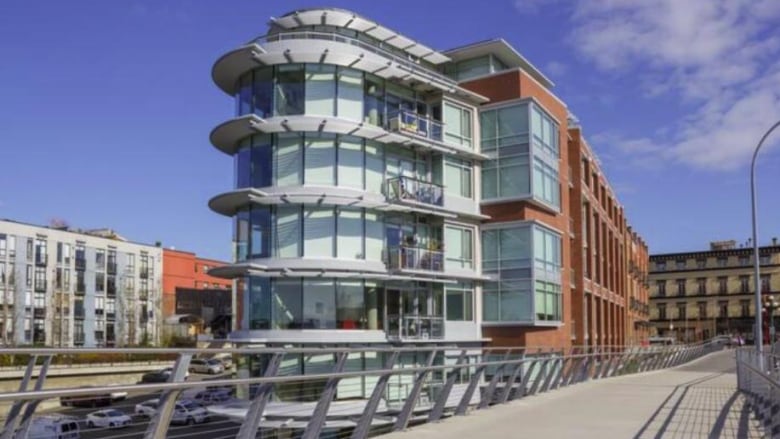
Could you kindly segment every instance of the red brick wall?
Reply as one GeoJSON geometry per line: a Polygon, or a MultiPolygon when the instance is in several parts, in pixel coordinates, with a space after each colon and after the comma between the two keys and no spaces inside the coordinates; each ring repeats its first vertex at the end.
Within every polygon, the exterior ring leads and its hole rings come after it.
{"type": "Polygon", "coordinates": [[[177,287],[204,289],[203,283],[207,282],[210,289],[215,284],[225,288],[231,288],[232,281],[210,276],[203,271],[204,264],[210,267],[222,266],[227,263],[197,257],[194,253],[168,249],[164,249],[163,254],[163,316],[169,316],[175,313],[175,292],[177,287]]]}

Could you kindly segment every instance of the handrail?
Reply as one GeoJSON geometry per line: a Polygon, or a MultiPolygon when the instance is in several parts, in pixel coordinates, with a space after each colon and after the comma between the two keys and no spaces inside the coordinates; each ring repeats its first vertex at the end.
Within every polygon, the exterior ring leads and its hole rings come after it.
{"type": "Polygon", "coordinates": [[[360,47],[371,52],[391,59],[407,68],[409,71],[427,76],[435,80],[439,81],[452,88],[458,87],[457,83],[449,77],[421,66],[412,61],[403,58],[391,52],[355,38],[342,35],[335,32],[301,31],[286,31],[278,33],[261,36],[251,41],[253,43],[258,44],[281,41],[287,39],[311,39],[335,41],[360,47]]]}

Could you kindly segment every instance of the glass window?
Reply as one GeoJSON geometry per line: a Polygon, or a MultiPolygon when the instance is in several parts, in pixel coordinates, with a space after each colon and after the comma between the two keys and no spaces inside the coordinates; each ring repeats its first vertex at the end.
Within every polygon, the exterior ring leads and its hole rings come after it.
{"type": "Polygon", "coordinates": [[[275,160],[276,164],[276,186],[293,186],[301,184],[301,169],[302,165],[301,138],[298,134],[283,133],[278,135],[277,140],[276,156],[275,160]]]}
{"type": "Polygon", "coordinates": [[[561,321],[560,296],[560,286],[552,283],[536,281],[535,301],[536,317],[537,320],[552,321],[561,321]]]}
{"type": "Polygon", "coordinates": [[[336,66],[317,64],[306,64],[306,114],[321,115],[335,115],[336,81],[336,66]]]}
{"type": "Polygon", "coordinates": [[[337,328],[342,329],[364,329],[366,326],[365,297],[365,291],[362,282],[356,281],[338,281],[337,286],[337,308],[336,312],[337,328]]]}
{"type": "Polygon", "coordinates": [[[448,102],[444,102],[445,142],[471,147],[471,111],[461,107],[452,104],[448,102]]]}
{"type": "Polygon", "coordinates": [[[306,207],[304,210],[304,256],[309,257],[333,257],[335,230],[334,217],[332,208],[320,208],[306,207]]]}
{"type": "Polygon", "coordinates": [[[560,189],[559,178],[557,169],[551,166],[536,157],[534,160],[533,179],[533,193],[536,198],[560,210],[560,189]]]}
{"type": "Polygon", "coordinates": [[[559,154],[558,137],[558,124],[534,103],[531,113],[531,127],[533,142],[535,150],[543,151],[557,158],[559,154]]]}
{"type": "Polygon", "coordinates": [[[451,226],[445,226],[445,251],[446,263],[448,268],[462,268],[471,269],[473,266],[473,255],[472,251],[473,241],[473,231],[469,229],[451,226]]]}
{"type": "Polygon", "coordinates": [[[300,243],[301,239],[300,224],[300,212],[301,210],[299,206],[278,206],[276,217],[276,252],[278,257],[283,258],[292,258],[300,256],[300,243]]]}
{"type": "Polygon", "coordinates": [[[363,94],[362,73],[358,71],[340,68],[338,72],[338,97],[337,104],[339,117],[356,120],[361,120],[363,113],[363,94]]]}
{"type": "Polygon", "coordinates": [[[483,258],[483,269],[486,274],[492,274],[498,281],[484,283],[483,290],[483,316],[485,320],[494,322],[503,321],[517,322],[522,321],[528,322],[533,320],[533,293],[530,279],[532,275],[531,270],[531,256],[532,252],[531,237],[531,225],[511,227],[502,229],[484,230],[482,234],[483,258]]]}
{"type": "Polygon", "coordinates": [[[334,284],[332,280],[323,281],[319,280],[311,280],[305,279],[303,282],[304,291],[303,314],[303,327],[307,329],[331,329],[336,328],[336,296],[334,288],[334,284]]]}
{"type": "Polygon", "coordinates": [[[256,207],[251,209],[250,218],[251,231],[250,242],[250,258],[265,258],[270,257],[271,231],[271,213],[269,208],[256,207]]]}
{"type": "Polygon", "coordinates": [[[446,193],[467,198],[472,198],[471,188],[472,178],[471,180],[472,162],[447,157],[445,164],[445,189],[446,193]]]}
{"type": "Polygon", "coordinates": [[[453,286],[446,286],[446,319],[450,321],[473,321],[473,290],[471,284],[463,283],[453,286]]]}
{"type": "Polygon", "coordinates": [[[335,136],[307,136],[305,140],[305,184],[310,185],[335,185],[335,165],[336,161],[335,136]]]}
{"type": "Polygon", "coordinates": [[[553,232],[547,230],[538,226],[534,226],[534,240],[533,244],[534,248],[535,264],[535,268],[551,272],[560,272],[561,260],[561,240],[559,236],[553,232]]]}
{"type": "Polygon", "coordinates": [[[304,113],[304,69],[302,64],[289,64],[276,66],[275,106],[275,115],[279,116],[288,115],[298,115],[304,113]]]}
{"type": "Polygon", "coordinates": [[[340,137],[338,155],[338,186],[349,187],[359,189],[363,189],[364,174],[364,162],[363,145],[360,138],[350,137],[340,137]]]}
{"type": "Polygon", "coordinates": [[[237,107],[236,110],[238,115],[244,115],[252,112],[252,72],[248,72],[241,77],[239,81],[239,89],[236,98],[237,107]]]}
{"type": "Polygon", "coordinates": [[[363,235],[364,237],[362,211],[359,209],[352,209],[340,208],[337,214],[337,229],[338,233],[337,240],[337,257],[347,259],[363,259],[363,235]]]}
{"type": "MultiPolygon", "coordinates": [[[[271,135],[256,135],[252,137],[252,144],[249,165],[247,168],[249,172],[249,183],[252,187],[259,188],[271,186],[273,173],[272,166],[272,156],[271,135]]],[[[238,186],[242,188],[247,186],[238,186]]]]}
{"type": "Polygon", "coordinates": [[[382,189],[384,185],[384,166],[383,149],[377,142],[367,141],[365,147],[365,155],[366,191],[374,193],[382,193],[382,189]]]}
{"type": "Polygon", "coordinates": [[[381,261],[383,257],[384,239],[384,227],[382,215],[370,211],[366,211],[365,216],[365,225],[366,229],[365,238],[365,259],[373,261],[381,261]]]}
{"type": "Polygon", "coordinates": [[[302,293],[300,280],[292,280],[280,279],[273,282],[273,329],[299,329],[303,327],[302,310],[302,293]]]}
{"type": "Polygon", "coordinates": [[[266,67],[254,70],[253,77],[253,103],[254,113],[262,118],[272,117],[273,83],[273,67],[266,67]]]}
{"type": "Polygon", "coordinates": [[[364,84],[364,122],[374,125],[384,126],[385,99],[384,80],[374,75],[366,74],[364,84]]]}
{"type": "Polygon", "coordinates": [[[248,209],[237,211],[234,229],[234,240],[236,248],[235,260],[238,262],[247,260],[249,248],[249,226],[250,222],[248,209]]]}

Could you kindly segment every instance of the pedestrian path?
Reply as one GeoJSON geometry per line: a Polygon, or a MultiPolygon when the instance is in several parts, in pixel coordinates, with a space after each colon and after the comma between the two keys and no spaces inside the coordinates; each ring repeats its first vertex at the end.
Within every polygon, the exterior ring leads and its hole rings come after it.
{"type": "Polygon", "coordinates": [[[722,351],[708,355],[688,364],[671,369],[588,382],[471,413],[467,416],[451,418],[438,423],[421,425],[405,431],[384,436],[389,439],[512,438],[542,438],[546,439],[569,438],[631,438],[635,439],[656,438],[765,438],[763,431],[746,406],[744,397],[737,392],[735,351],[722,351]]]}

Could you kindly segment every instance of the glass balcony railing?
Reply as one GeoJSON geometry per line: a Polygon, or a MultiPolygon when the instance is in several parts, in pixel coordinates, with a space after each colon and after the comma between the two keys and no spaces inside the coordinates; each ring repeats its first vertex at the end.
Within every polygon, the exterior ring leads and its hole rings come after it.
{"type": "Polygon", "coordinates": [[[396,315],[388,315],[388,321],[387,334],[389,338],[400,339],[442,339],[444,336],[444,318],[440,316],[406,315],[402,316],[396,315]]]}
{"type": "Polygon", "coordinates": [[[457,86],[457,84],[453,79],[432,70],[424,67],[410,59],[405,58],[364,41],[336,33],[332,32],[298,31],[293,31],[289,32],[283,32],[259,37],[251,42],[261,45],[265,43],[289,40],[303,39],[333,41],[359,47],[364,50],[371,52],[392,60],[403,67],[406,70],[424,77],[429,80],[451,87],[457,86]]]}
{"type": "Polygon", "coordinates": [[[412,201],[431,205],[440,206],[444,206],[443,193],[443,186],[408,177],[401,176],[387,179],[387,193],[389,198],[394,201],[412,201]]]}
{"type": "Polygon", "coordinates": [[[430,250],[426,248],[402,246],[392,247],[388,249],[388,264],[390,269],[401,270],[416,270],[440,272],[444,271],[444,255],[442,251],[430,250]]]}
{"type": "Polygon", "coordinates": [[[409,111],[404,110],[388,115],[388,129],[391,131],[408,133],[440,142],[443,141],[443,124],[428,118],[409,111]]]}

